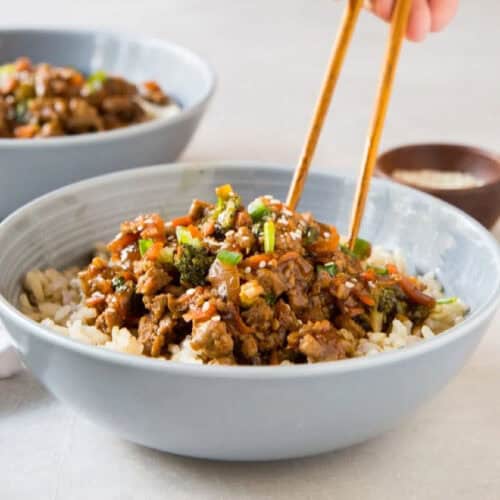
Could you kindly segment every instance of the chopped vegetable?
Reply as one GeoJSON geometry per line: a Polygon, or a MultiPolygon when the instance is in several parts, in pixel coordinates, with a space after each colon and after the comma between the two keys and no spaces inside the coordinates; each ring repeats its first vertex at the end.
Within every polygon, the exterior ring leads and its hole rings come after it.
{"type": "Polygon", "coordinates": [[[317,266],[317,271],[324,271],[328,273],[331,277],[333,277],[337,274],[338,270],[337,264],[333,263],[328,263],[326,264],[317,266]]]}
{"type": "Polygon", "coordinates": [[[192,218],[188,215],[183,216],[172,219],[171,223],[174,227],[183,226],[188,226],[193,223],[192,222],[192,218]]]}
{"type": "Polygon", "coordinates": [[[219,198],[223,200],[222,209],[218,214],[217,218],[217,222],[223,230],[228,230],[235,226],[234,225],[236,214],[241,205],[241,201],[239,196],[233,194],[227,199],[219,198]]]}
{"type": "Polygon", "coordinates": [[[241,253],[227,250],[220,250],[217,254],[217,259],[218,259],[225,264],[236,265],[240,263],[243,257],[241,253]]]}
{"type": "Polygon", "coordinates": [[[265,300],[268,305],[272,306],[277,302],[278,298],[275,294],[271,293],[267,293],[265,296],[265,300]]]}
{"type": "Polygon", "coordinates": [[[409,277],[402,275],[399,280],[399,283],[403,291],[406,295],[412,302],[426,306],[430,308],[434,307],[436,300],[432,297],[419,290],[413,281],[409,277]]]}
{"type": "Polygon", "coordinates": [[[257,268],[263,262],[267,262],[271,260],[273,256],[266,254],[256,254],[246,258],[243,262],[243,265],[252,268],[257,268]]]}
{"type": "Polygon", "coordinates": [[[270,215],[271,211],[264,203],[261,198],[257,198],[252,202],[248,205],[248,211],[251,217],[253,222],[257,222],[261,220],[266,216],[270,215]]]}
{"type": "Polygon", "coordinates": [[[458,298],[454,296],[454,297],[443,298],[439,299],[436,300],[436,303],[440,305],[451,304],[456,303],[458,299],[458,298]]]}
{"type": "Polygon", "coordinates": [[[160,253],[158,257],[158,261],[163,264],[169,264],[173,263],[174,259],[174,249],[169,247],[164,247],[160,252],[160,253]]]}
{"type": "Polygon", "coordinates": [[[154,243],[154,241],[150,239],[140,239],[138,243],[139,247],[139,251],[142,258],[143,257],[149,249],[150,248],[151,248],[154,243]]]}
{"type": "Polygon", "coordinates": [[[101,70],[97,70],[88,77],[86,84],[88,86],[89,90],[93,92],[99,90],[107,79],[107,73],[101,70]]]}
{"type": "Polygon", "coordinates": [[[215,189],[216,196],[222,200],[227,201],[230,197],[234,197],[234,192],[232,187],[230,184],[226,184],[220,186],[215,189]]]}
{"type": "Polygon", "coordinates": [[[264,295],[264,290],[262,286],[256,280],[252,280],[248,282],[241,285],[239,296],[241,305],[244,307],[250,307],[256,301],[258,297],[264,295]]]}
{"type": "Polygon", "coordinates": [[[175,257],[174,264],[180,274],[181,282],[195,286],[199,286],[205,284],[208,271],[214,259],[203,246],[196,247],[185,243],[180,249],[180,251],[175,257]]]}
{"type": "Polygon", "coordinates": [[[313,226],[309,226],[306,230],[304,240],[304,244],[307,246],[311,245],[317,241],[319,237],[320,233],[319,229],[313,226]]]}
{"type": "Polygon", "coordinates": [[[376,274],[381,276],[385,276],[389,274],[389,271],[385,268],[378,267],[374,266],[368,266],[368,270],[369,269],[373,270],[376,274]]]}
{"type": "Polygon", "coordinates": [[[275,246],[275,242],[276,232],[274,222],[271,220],[269,220],[264,223],[264,249],[265,253],[270,253],[274,252],[275,246]]]}
{"type": "Polygon", "coordinates": [[[360,238],[356,238],[354,246],[352,252],[358,259],[362,260],[366,259],[370,256],[372,247],[371,248],[371,243],[366,240],[360,238]]]}
{"type": "Polygon", "coordinates": [[[113,288],[115,292],[122,292],[126,290],[126,283],[124,277],[120,276],[116,276],[112,279],[111,283],[113,288]]]}
{"type": "Polygon", "coordinates": [[[176,235],[178,242],[182,245],[187,245],[195,247],[200,247],[201,243],[199,239],[194,237],[189,229],[185,227],[181,226],[176,226],[176,235]]]}

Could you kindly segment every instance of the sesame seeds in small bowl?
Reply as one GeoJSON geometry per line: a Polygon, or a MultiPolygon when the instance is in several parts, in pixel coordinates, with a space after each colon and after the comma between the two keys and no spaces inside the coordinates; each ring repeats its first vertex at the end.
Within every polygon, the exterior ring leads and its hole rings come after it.
{"type": "Polygon", "coordinates": [[[376,175],[420,190],[440,198],[461,209],[489,228],[493,227],[500,215],[500,160],[498,155],[473,147],[456,144],[415,144],[396,148],[385,152],[377,159],[376,175]]]}

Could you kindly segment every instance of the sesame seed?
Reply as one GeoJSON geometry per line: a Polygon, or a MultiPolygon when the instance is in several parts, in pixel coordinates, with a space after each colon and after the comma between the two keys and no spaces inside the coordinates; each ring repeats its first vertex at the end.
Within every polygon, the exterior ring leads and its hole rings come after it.
{"type": "Polygon", "coordinates": [[[326,263],[325,262],[324,266],[332,266],[335,264],[331,261],[330,261],[326,263]]]}
{"type": "Polygon", "coordinates": [[[251,273],[251,269],[250,266],[248,266],[244,269],[245,273],[251,273]]]}
{"type": "Polygon", "coordinates": [[[266,263],[265,261],[261,261],[259,264],[259,268],[264,268],[266,267],[266,263]]]}
{"type": "Polygon", "coordinates": [[[346,287],[350,289],[354,288],[355,285],[351,282],[347,281],[345,284],[346,287]]]}
{"type": "Polygon", "coordinates": [[[206,303],[205,301],[202,307],[202,311],[205,312],[209,309],[210,305],[211,304],[207,301],[206,303]]]}
{"type": "Polygon", "coordinates": [[[283,214],[289,216],[289,217],[293,215],[293,214],[289,209],[285,208],[282,211],[283,214]]]}
{"type": "Polygon", "coordinates": [[[324,238],[330,238],[330,236],[331,236],[329,232],[324,232],[323,234],[324,238]]]}
{"type": "Polygon", "coordinates": [[[186,295],[190,296],[194,294],[195,293],[195,289],[193,288],[191,288],[185,291],[186,295]]]}
{"type": "Polygon", "coordinates": [[[220,321],[221,319],[220,315],[215,315],[211,318],[212,320],[213,321],[220,321]]]}

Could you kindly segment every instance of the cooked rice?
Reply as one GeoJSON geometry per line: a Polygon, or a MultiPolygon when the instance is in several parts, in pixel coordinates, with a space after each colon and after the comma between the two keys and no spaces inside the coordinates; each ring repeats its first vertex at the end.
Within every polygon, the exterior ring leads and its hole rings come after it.
{"type": "MultiPolygon", "coordinates": [[[[57,333],[87,344],[133,355],[142,355],[144,346],[131,331],[125,328],[114,327],[110,336],[90,324],[97,316],[96,310],[83,305],[78,276],[79,269],[74,267],[61,272],[51,268],[43,271],[33,270],[27,273],[24,283],[25,292],[20,295],[19,308],[26,315],[57,333]]],[[[341,329],[339,332],[352,347],[352,354],[357,357],[366,356],[410,346],[439,334],[461,322],[467,312],[467,306],[459,299],[450,303],[437,304],[422,327],[414,326],[410,320],[403,321],[394,318],[390,332],[369,332],[366,338],[357,339],[349,330],[341,329]]],[[[390,252],[380,247],[375,247],[367,264],[379,267],[392,263],[403,273],[406,269],[405,260],[400,252],[390,252]]],[[[203,363],[191,345],[191,339],[189,335],[179,344],[168,345],[171,360],[188,363],[203,363]]],[[[425,286],[424,292],[436,299],[443,298],[443,288],[432,272],[418,278],[425,286]]],[[[283,361],[282,365],[291,363],[283,361]]]]}

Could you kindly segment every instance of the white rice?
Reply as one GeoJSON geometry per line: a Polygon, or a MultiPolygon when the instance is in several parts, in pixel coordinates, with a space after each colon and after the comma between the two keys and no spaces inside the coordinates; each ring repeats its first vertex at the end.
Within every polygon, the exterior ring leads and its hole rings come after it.
{"type": "MultiPolygon", "coordinates": [[[[55,332],[86,344],[134,355],[142,355],[144,346],[129,329],[114,327],[110,336],[92,325],[97,315],[96,310],[82,305],[82,297],[77,276],[78,268],[72,268],[62,272],[50,268],[44,271],[34,270],[27,273],[24,283],[25,292],[20,295],[19,308],[25,314],[55,332]]],[[[390,332],[369,332],[366,338],[360,339],[354,352],[354,356],[368,356],[396,349],[404,348],[433,337],[454,326],[462,320],[467,312],[467,307],[460,299],[446,304],[437,304],[422,327],[414,326],[411,321],[395,319],[392,324],[390,332]]],[[[406,269],[405,260],[400,252],[391,253],[379,247],[375,247],[367,264],[379,267],[392,263],[403,273],[406,269]]],[[[188,363],[203,363],[191,345],[191,337],[187,336],[180,345],[168,345],[171,360],[188,363]]],[[[432,272],[418,278],[425,286],[424,292],[437,299],[443,298],[443,288],[432,272]]],[[[349,342],[356,343],[352,333],[343,329],[338,332],[349,342]]]]}

